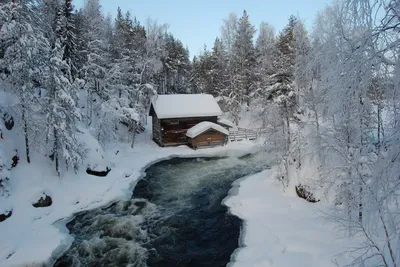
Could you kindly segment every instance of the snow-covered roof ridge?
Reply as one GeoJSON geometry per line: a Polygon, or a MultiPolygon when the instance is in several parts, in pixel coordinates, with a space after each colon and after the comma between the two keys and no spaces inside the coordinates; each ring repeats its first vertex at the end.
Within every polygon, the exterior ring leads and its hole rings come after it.
{"type": "Polygon", "coordinates": [[[229,127],[234,128],[235,126],[235,124],[231,121],[227,119],[220,117],[218,119],[218,123],[225,125],[229,127]]]}
{"type": "Polygon", "coordinates": [[[201,134],[210,129],[213,129],[222,133],[226,135],[229,135],[229,132],[223,127],[217,124],[211,122],[205,121],[203,122],[201,122],[191,128],[187,131],[186,136],[193,138],[201,134]]]}
{"type": "Polygon", "coordinates": [[[208,117],[219,116],[223,114],[219,106],[213,96],[209,94],[173,94],[171,95],[160,95],[152,100],[152,105],[156,114],[159,119],[169,119],[173,118],[194,117],[208,117]]]}

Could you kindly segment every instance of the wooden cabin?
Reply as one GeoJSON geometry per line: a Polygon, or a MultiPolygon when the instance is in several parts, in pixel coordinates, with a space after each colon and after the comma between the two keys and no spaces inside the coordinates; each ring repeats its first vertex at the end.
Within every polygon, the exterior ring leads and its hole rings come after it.
{"type": "Polygon", "coordinates": [[[149,115],[152,116],[153,129],[153,139],[159,146],[171,146],[184,145],[188,144],[188,137],[186,134],[189,129],[202,122],[208,122],[217,123],[218,119],[218,116],[222,115],[222,111],[212,95],[206,94],[177,94],[175,95],[159,95],[152,101],[149,115]]]}
{"type": "Polygon", "coordinates": [[[216,124],[212,122],[204,121],[194,126],[187,131],[186,135],[188,138],[188,142],[189,146],[195,149],[209,147],[224,145],[228,142],[229,131],[220,125],[216,124]]]}

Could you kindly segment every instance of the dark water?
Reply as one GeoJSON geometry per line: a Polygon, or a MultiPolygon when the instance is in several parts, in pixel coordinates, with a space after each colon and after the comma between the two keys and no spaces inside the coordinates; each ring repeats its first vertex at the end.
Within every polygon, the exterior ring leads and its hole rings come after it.
{"type": "Polygon", "coordinates": [[[259,172],[267,168],[262,156],[257,154],[238,158],[194,158],[188,159],[176,158],[158,163],[153,165],[146,170],[146,176],[136,184],[131,201],[117,202],[108,207],[96,209],[77,216],[74,220],[67,224],[68,229],[75,240],[70,249],[56,262],[55,266],[225,266],[230,260],[231,255],[238,245],[241,223],[240,219],[229,214],[227,208],[220,203],[227,195],[234,181],[245,176],[259,172]]]}

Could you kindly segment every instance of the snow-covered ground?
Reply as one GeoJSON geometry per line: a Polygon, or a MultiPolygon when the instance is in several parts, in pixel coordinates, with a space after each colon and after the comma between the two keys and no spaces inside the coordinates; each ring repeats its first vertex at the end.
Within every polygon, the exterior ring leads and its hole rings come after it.
{"type": "Polygon", "coordinates": [[[296,267],[329,267],[337,266],[334,262],[335,258],[341,267],[348,261],[343,257],[336,258],[351,242],[347,239],[340,239],[335,235],[334,226],[321,217],[321,211],[326,210],[328,207],[321,203],[313,204],[297,197],[294,188],[289,188],[286,193],[282,191],[282,184],[272,178],[275,170],[267,170],[255,175],[247,177],[237,181],[229,196],[223,202],[229,207],[231,212],[245,221],[241,237],[241,248],[237,249],[232,257],[235,262],[231,266],[296,267]]]}
{"type": "MultiPolygon", "coordinates": [[[[0,203],[0,213],[12,209],[13,216],[0,224],[0,235],[3,240],[0,244],[0,266],[42,266],[43,263],[48,264],[72,243],[72,239],[62,226],[74,213],[99,207],[119,199],[129,199],[133,188],[146,167],[160,160],[176,156],[237,156],[257,150],[257,145],[251,142],[243,142],[231,143],[224,147],[199,150],[195,151],[185,146],[173,148],[160,148],[151,139],[151,124],[145,133],[138,136],[133,150],[129,145],[117,145],[97,155],[93,150],[89,160],[93,166],[98,160],[101,166],[109,166],[113,170],[105,177],[88,176],[83,167],[77,175],[72,172],[65,173],[61,179],[56,176],[53,168],[45,158],[33,158],[33,162],[29,165],[22,162],[13,170],[11,183],[12,195],[0,203]],[[35,208],[31,205],[44,193],[52,197],[54,203],[48,208],[35,208]]],[[[296,197],[292,191],[284,193],[281,185],[274,180],[272,171],[266,171],[237,182],[231,196],[224,202],[230,207],[232,212],[245,220],[244,231],[242,235],[242,243],[245,247],[236,251],[234,258],[237,262],[233,266],[319,266],[317,267],[334,266],[330,259],[341,250],[343,243],[337,240],[332,231],[333,226],[318,218],[318,208],[325,209],[321,204],[310,204],[296,197]]],[[[86,143],[95,150],[95,141],[88,138],[86,143]]]]}
{"type": "MultiPolygon", "coordinates": [[[[132,189],[146,167],[160,160],[176,156],[219,156],[240,155],[253,151],[256,147],[252,142],[233,143],[223,147],[199,150],[195,151],[186,146],[167,148],[158,147],[151,139],[151,124],[144,134],[138,135],[134,150],[130,148],[129,144],[117,145],[98,155],[92,150],[90,164],[94,166],[98,158],[101,166],[108,165],[113,170],[105,177],[100,177],[87,175],[83,167],[77,175],[72,172],[64,173],[61,179],[56,176],[53,166],[50,166],[46,158],[32,157],[32,164],[25,164],[21,154],[21,162],[12,172],[12,178],[10,182],[11,196],[0,202],[0,214],[12,208],[12,216],[5,221],[0,223],[0,266],[40,266],[44,263],[50,263],[59,252],[71,244],[72,240],[62,227],[56,227],[55,222],[71,217],[74,213],[99,207],[119,199],[129,199],[132,193],[132,189]],[[44,193],[52,197],[53,203],[49,208],[35,208],[31,205],[44,193]]],[[[85,143],[95,151],[95,143],[89,136],[85,143]]]]}

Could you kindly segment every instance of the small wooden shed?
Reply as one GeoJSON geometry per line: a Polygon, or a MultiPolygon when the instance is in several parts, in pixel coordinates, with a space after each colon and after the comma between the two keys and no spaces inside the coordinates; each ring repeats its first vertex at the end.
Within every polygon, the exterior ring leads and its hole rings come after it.
{"type": "Polygon", "coordinates": [[[213,96],[208,94],[176,94],[174,95],[159,95],[154,99],[152,101],[149,115],[152,116],[153,134],[153,140],[162,147],[167,146],[171,146],[184,145],[188,144],[188,138],[186,134],[189,129],[202,122],[210,122],[217,123],[218,119],[222,112],[213,96]]]}
{"type": "Polygon", "coordinates": [[[188,145],[195,149],[199,148],[212,147],[216,146],[225,145],[228,141],[229,131],[220,125],[210,122],[201,122],[189,129],[186,134],[188,138],[188,145]]]}

